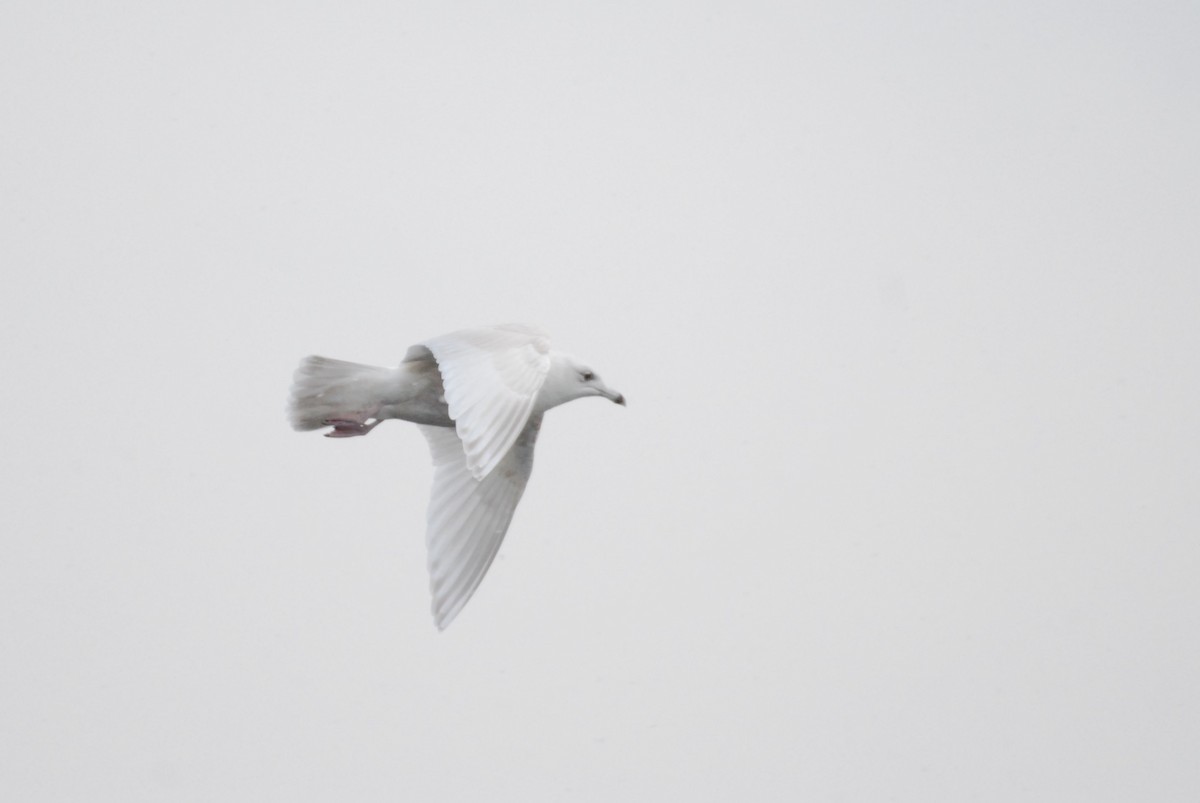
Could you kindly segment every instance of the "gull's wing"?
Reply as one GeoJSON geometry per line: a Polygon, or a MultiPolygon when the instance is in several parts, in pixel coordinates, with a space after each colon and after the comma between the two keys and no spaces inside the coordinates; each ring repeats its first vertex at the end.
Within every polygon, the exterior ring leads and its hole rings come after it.
{"type": "Polygon", "coordinates": [[[427,557],[432,593],[432,611],[439,631],[448,626],[478,587],[497,553],[532,470],[533,451],[541,422],[540,414],[529,421],[496,468],[481,479],[476,479],[470,471],[461,441],[453,428],[419,425],[430,445],[434,466],[433,488],[427,515],[427,557]]]}
{"type": "Polygon", "coordinates": [[[441,374],[450,417],[454,420],[469,472],[476,480],[485,477],[501,462],[525,426],[538,393],[544,382],[550,365],[549,341],[547,335],[536,328],[518,325],[505,325],[460,331],[427,340],[420,344],[434,355],[441,374]]]}

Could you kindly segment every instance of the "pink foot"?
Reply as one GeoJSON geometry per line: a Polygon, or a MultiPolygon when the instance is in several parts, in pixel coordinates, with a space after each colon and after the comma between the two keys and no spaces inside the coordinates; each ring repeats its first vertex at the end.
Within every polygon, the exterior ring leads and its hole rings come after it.
{"type": "Polygon", "coordinates": [[[342,419],[327,419],[322,423],[333,427],[331,432],[326,433],[326,437],[331,437],[340,438],[366,435],[376,426],[380,423],[379,419],[369,425],[358,421],[342,419]]]}

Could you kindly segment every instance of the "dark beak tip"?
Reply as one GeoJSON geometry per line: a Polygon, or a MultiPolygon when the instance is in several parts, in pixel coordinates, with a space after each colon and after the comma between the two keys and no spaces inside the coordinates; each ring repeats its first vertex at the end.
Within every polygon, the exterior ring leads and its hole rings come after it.
{"type": "Polygon", "coordinates": [[[626,400],[623,394],[619,394],[615,400],[614,398],[614,402],[622,406],[626,406],[626,400]]]}

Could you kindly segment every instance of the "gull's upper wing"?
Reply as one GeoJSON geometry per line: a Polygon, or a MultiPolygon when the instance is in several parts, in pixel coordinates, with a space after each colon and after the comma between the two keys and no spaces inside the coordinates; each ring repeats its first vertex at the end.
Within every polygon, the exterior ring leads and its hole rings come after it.
{"type": "Polygon", "coordinates": [[[533,451],[541,422],[540,414],[529,420],[496,468],[481,479],[476,479],[469,468],[461,441],[453,428],[419,425],[430,445],[434,466],[433,488],[427,515],[427,556],[432,595],[432,611],[439,631],[448,626],[475,591],[491,564],[501,544],[532,470],[533,451]]]}
{"type": "Polygon", "coordinates": [[[476,480],[485,477],[499,464],[524,428],[550,366],[549,340],[545,332],[516,324],[464,330],[427,340],[419,345],[432,352],[441,374],[450,417],[454,420],[469,472],[476,480]]]}

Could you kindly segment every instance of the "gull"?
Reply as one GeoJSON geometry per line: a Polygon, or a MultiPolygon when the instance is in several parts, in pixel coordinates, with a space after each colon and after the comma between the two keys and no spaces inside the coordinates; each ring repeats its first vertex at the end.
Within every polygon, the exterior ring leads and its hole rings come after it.
{"type": "Polygon", "coordinates": [[[410,346],[401,364],[392,369],[314,356],[305,357],[294,375],[288,408],[292,428],[303,431],[332,427],[326,437],[339,438],[365,436],[386,419],[398,419],[416,423],[429,443],[434,467],[433,487],[427,513],[426,541],[434,623],[442,631],[453,621],[480,584],[497,553],[531,473],[534,448],[546,410],[576,399],[595,396],[625,405],[624,396],[606,386],[592,369],[573,357],[550,349],[548,335],[533,326],[511,324],[460,330],[410,346]]]}

